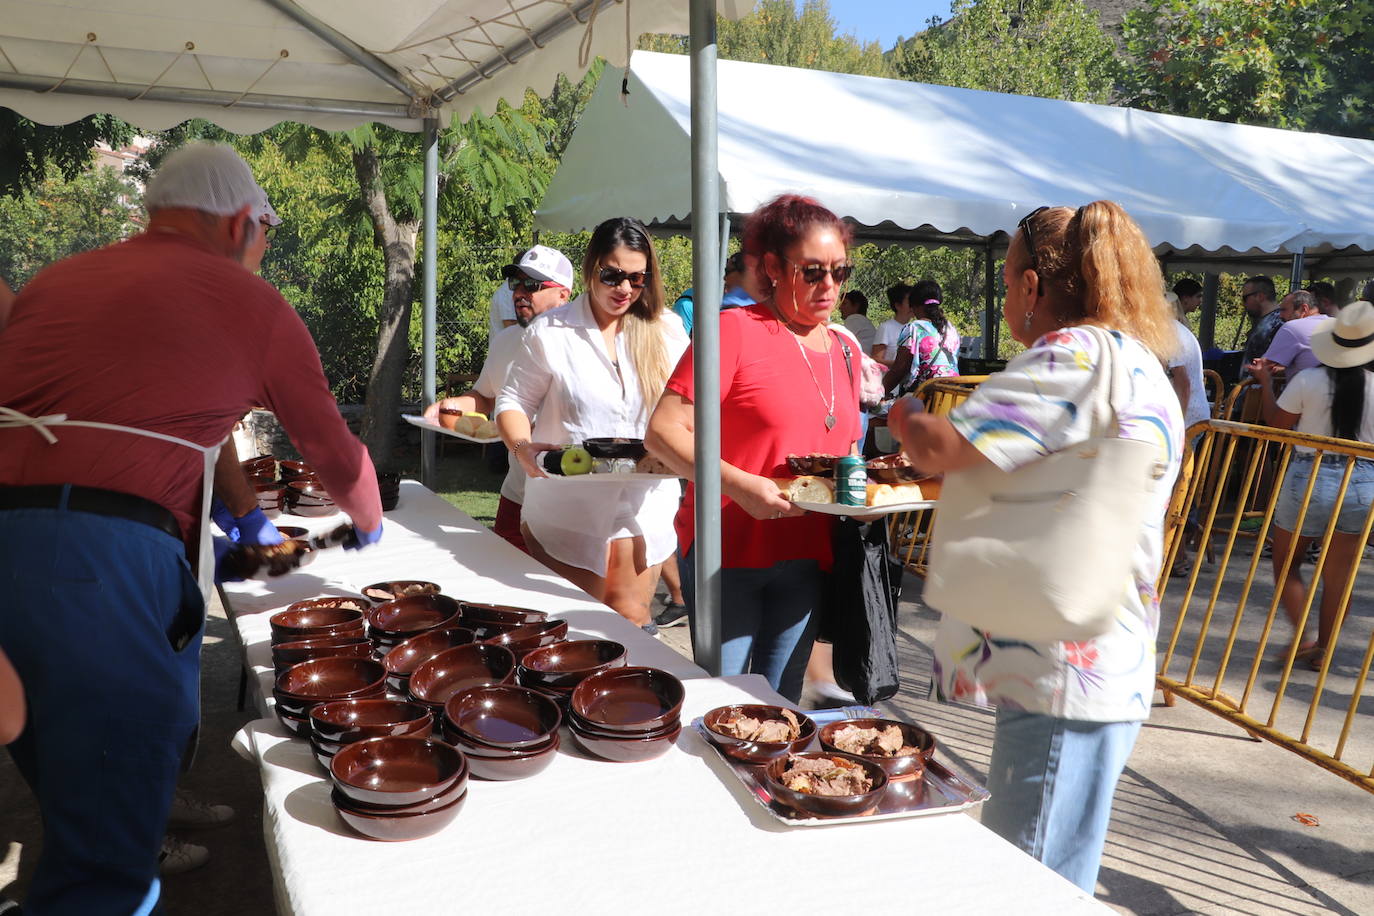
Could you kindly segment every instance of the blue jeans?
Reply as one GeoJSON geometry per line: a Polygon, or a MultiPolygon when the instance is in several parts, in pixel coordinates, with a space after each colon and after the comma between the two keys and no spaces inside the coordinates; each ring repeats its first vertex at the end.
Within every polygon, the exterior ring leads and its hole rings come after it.
{"type": "Polygon", "coordinates": [[[992,795],[982,811],[982,824],[1089,893],[1094,892],[1116,786],[1142,725],[1139,721],[1103,723],[1071,720],[999,707],[987,787],[992,795]]]}
{"type": "MultiPolygon", "coordinates": [[[[721,645],[721,676],[755,672],[764,676],[775,690],[794,703],[800,700],[806,666],[812,650],[826,579],[815,560],[788,560],[764,569],[736,568],[722,570],[721,645]]],[[[684,597],[695,638],[696,630],[695,607],[694,546],[678,559],[684,597]]]]}
{"type": "Polygon", "coordinates": [[[0,644],[17,670],[26,692],[29,724],[9,750],[19,770],[37,797],[44,827],[43,847],[23,910],[31,916],[149,913],[158,901],[158,859],[177,777],[198,721],[200,632],[178,653],[167,638],[180,614],[204,616],[204,605],[179,540],[139,522],[55,509],[0,510],[0,644]]]}

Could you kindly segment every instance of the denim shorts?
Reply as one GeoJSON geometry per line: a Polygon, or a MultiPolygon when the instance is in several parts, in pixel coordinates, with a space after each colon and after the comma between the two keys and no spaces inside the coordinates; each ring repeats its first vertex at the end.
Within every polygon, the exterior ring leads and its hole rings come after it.
{"type": "MultiPolygon", "coordinates": [[[[1321,537],[1335,509],[1346,462],[1344,456],[1330,455],[1322,462],[1299,535],[1303,537],[1321,537]]],[[[1374,500],[1374,461],[1357,458],[1344,499],[1340,504],[1336,530],[1341,533],[1358,534],[1362,530],[1369,507],[1374,500]]],[[[1295,452],[1290,462],[1276,508],[1274,523],[1285,531],[1294,532],[1302,501],[1314,464],[1313,455],[1295,452]]]]}

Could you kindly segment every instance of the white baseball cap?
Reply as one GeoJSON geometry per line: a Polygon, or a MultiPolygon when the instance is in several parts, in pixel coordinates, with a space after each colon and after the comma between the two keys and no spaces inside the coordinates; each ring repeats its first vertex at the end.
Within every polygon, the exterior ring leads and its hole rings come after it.
{"type": "Polygon", "coordinates": [[[515,263],[502,268],[502,276],[509,279],[518,273],[522,273],[534,279],[553,282],[571,291],[574,275],[573,266],[568,258],[560,252],[547,246],[536,245],[526,251],[516,259],[515,263]]]}
{"type": "Polygon", "coordinates": [[[280,225],[282,221],[271,205],[266,193],[263,190],[259,204],[249,213],[253,218],[260,222],[266,222],[268,226],[274,227],[280,225]]]}
{"type": "Polygon", "coordinates": [[[249,166],[233,148],[225,144],[198,142],[189,144],[171,153],[150,180],[144,195],[145,207],[150,211],[165,208],[184,208],[197,210],[219,216],[232,215],[247,205],[255,215],[266,202],[266,194],[257,183],[249,166]]]}

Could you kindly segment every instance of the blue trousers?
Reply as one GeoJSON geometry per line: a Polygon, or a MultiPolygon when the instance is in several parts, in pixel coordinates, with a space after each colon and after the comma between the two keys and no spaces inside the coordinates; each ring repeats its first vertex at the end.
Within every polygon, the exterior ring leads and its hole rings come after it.
{"type": "Polygon", "coordinates": [[[180,652],[174,651],[167,635],[180,614],[204,616],[204,605],[179,540],[142,523],[59,509],[0,510],[0,644],[16,668],[26,693],[29,724],[8,750],[38,799],[44,830],[43,847],[24,908],[27,916],[92,916],[151,912],[158,900],[158,857],[181,764],[198,723],[200,630],[180,652]]]}
{"type": "Polygon", "coordinates": [[[1094,893],[1116,786],[1139,732],[1141,722],[1086,722],[999,708],[987,787],[992,797],[983,807],[981,823],[1089,893],[1094,893]]]}
{"type": "MultiPolygon", "coordinates": [[[[800,700],[806,666],[812,650],[826,578],[814,560],[788,560],[765,569],[722,569],[721,648],[721,675],[757,673],[766,677],[772,688],[794,703],[800,700]]],[[[695,547],[679,555],[679,568],[684,597],[695,638],[695,547]]]]}

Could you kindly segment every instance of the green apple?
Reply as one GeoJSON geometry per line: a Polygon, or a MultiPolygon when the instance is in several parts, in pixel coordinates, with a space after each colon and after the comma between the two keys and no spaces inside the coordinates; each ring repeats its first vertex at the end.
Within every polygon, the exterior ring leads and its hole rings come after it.
{"type": "Polygon", "coordinates": [[[567,476],[582,475],[591,472],[593,463],[590,453],[582,447],[575,446],[565,450],[562,456],[560,464],[563,474],[567,476]]]}

